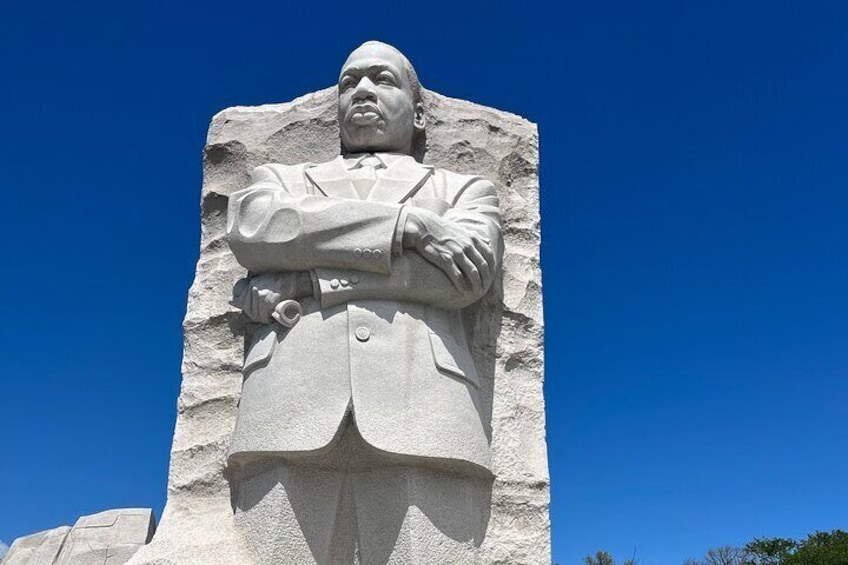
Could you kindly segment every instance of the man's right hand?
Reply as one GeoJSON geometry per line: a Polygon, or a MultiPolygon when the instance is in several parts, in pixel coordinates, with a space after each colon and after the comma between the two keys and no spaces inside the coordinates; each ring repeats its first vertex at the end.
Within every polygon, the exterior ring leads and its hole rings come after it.
{"type": "Polygon", "coordinates": [[[273,320],[272,315],[277,305],[284,300],[305,298],[313,295],[311,276],[305,271],[256,275],[252,277],[240,279],[233,288],[233,296],[230,304],[242,310],[252,321],[269,325],[273,320]]]}
{"type": "Polygon", "coordinates": [[[470,235],[435,213],[421,208],[409,208],[403,235],[403,247],[416,250],[424,259],[440,268],[459,292],[464,293],[470,290],[480,295],[491,283],[491,269],[490,265],[494,265],[494,256],[489,243],[474,235],[470,235]]]}

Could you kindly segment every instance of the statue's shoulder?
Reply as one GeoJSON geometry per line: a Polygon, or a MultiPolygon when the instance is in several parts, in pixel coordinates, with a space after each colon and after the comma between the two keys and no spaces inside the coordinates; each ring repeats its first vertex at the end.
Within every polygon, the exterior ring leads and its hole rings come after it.
{"type": "Polygon", "coordinates": [[[255,168],[251,175],[253,182],[268,181],[281,185],[290,190],[304,184],[304,173],[307,168],[313,166],[309,162],[292,165],[288,165],[276,163],[267,163],[255,168]]]}
{"type": "Polygon", "coordinates": [[[314,164],[308,162],[293,165],[289,165],[276,163],[267,163],[260,166],[254,170],[263,173],[272,173],[277,176],[283,178],[298,174],[303,175],[304,170],[314,164]]]}
{"type": "Polygon", "coordinates": [[[491,181],[480,175],[466,174],[460,173],[447,169],[437,167],[433,167],[433,181],[443,187],[448,193],[461,191],[470,186],[479,183],[491,185],[491,181]]]}
{"type": "Polygon", "coordinates": [[[336,167],[342,163],[344,158],[340,155],[339,155],[328,160],[320,162],[308,162],[296,166],[301,166],[305,169],[336,167]]]}

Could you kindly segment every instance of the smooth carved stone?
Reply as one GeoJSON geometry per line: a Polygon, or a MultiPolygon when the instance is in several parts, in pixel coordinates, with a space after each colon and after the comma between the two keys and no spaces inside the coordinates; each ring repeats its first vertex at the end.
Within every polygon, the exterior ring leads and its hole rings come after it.
{"type": "MultiPolygon", "coordinates": [[[[130,560],[130,565],[253,565],[256,561],[236,529],[229,480],[235,470],[226,467],[242,389],[245,336],[253,331],[241,313],[229,305],[233,284],[246,274],[226,245],[228,196],[250,184],[250,171],[265,163],[327,163],[339,155],[338,98],[335,86],[283,104],[227,109],[213,119],[208,135],[204,168],[201,252],[185,318],[185,348],[182,387],[170,466],[168,500],[157,535],[130,560]]],[[[535,125],[505,112],[423,91],[427,122],[425,164],[465,174],[479,175],[494,182],[502,211],[504,249],[502,274],[482,300],[464,311],[465,326],[473,329],[469,345],[478,371],[481,411],[491,445],[490,468],[495,478],[485,498],[489,506],[485,523],[470,526],[445,513],[440,529],[484,528],[467,534],[480,544],[476,564],[550,565],[549,495],[543,395],[543,326],[539,250],[538,139],[535,125]]],[[[300,479],[289,471],[272,469],[250,479],[260,492],[257,508],[286,495],[279,484],[300,479]]],[[[354,277],[333,277],[326,287],[350,292],[354,277]]],[[[269,535],[282,538],[287,521],[265,522],[269,535]]],[[[377,337],[351,328],[362,346],[370,346],[377,337]]],[[[404,487],[397,495],[412,501],[422,493],[404,487]]],[[[395,480],[426,484],[428,477],[395,476],[395,480]]],[[[423,520],[427,507],[420,514],[410,513],[409,520],[423,520]]],[[[329,551],[318,544],[310,548],[314,554],[329,551]]],[[[425,563],[411,554],[403,563],[425,563]]],[[[304,521],[303,527],[321,528],[319,522],[304,521]]],[[[441,512],[447,509],[452,498],[446,496],[441,512]]],[[[338,491],[345,502],[348,490],[338,491]]],[[[340,530],[341,540],[350,534],[340,530]]]]}
{"type": "Polygon", "coordinates": [[[115,509],[88,516],[80,517],[73,527],[64,526],[19,538],[12,545],[7,555],[2,561],[2,565],[123,565],[134,555],[139,548],[150,541],[155,530],[155,520],[151,509],[115,509]]]}
{"type": "Polygon", "coordinates": [[[123,565],[134,555],[139,548],[149,542],[155,530],[155,521],[151,509],[115,509],[88,516],[80,517],[67,536],[55,565],[123,565]]]}
{"type": "Polygon", "coordinates": [[[5,557],[2,561],[2,565],[54,565],[67,535],[71,528],[67,526],[62,526],[57,528],[36,533],[19,538],[14,541],[5,557]]]}

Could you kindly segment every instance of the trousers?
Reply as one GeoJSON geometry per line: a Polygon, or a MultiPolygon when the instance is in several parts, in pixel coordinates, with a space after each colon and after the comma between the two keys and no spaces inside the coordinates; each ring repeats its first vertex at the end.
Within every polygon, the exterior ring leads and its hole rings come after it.
{"type": "Polygon", "coordinates": [[[231,481],[235,526],[260,565],[474,565],[488,525],[491,502],[491,478],[467,476],[425,466],[412,465],[378,452],[360,437],[352,418],[348,418],[339,435],[324,454],[300,457],[267,457],[243,466],[234,472],[231,481]]]}

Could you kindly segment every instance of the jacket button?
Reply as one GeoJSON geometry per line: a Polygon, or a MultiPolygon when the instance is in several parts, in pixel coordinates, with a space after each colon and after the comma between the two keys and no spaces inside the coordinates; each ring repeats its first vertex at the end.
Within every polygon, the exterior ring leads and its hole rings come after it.
{"type": "Polygon", "coordinates": [[[372,250],[367,248],[362,251],[362,256],[367,259],[371,258],[372,252],[372,250]]]}
{"type": "Polygon", "coordinates": [[[359,257],[362,255],[362,250],[359,248],[355,248],[353,252],[354,256],[358,258],[359,257]]]}
{"type": "Polygon", "coordinates": [[[330,282],[330,286],[332,289],[336,289],[339,287],[339,283],[340,284],[338,279],[332,279],[330,282]]]}
{"type": "Polygon", "coordinates": [[[355,335],[357,339],[361,342],[365,342],[369,340],[370,336],[370,330],[365,327],[358,327],[355,331],[355,335]]]}
{"type": "Polygon", "coordinates": [[[350,285],[350,281],[347,279],[340,279],[340,283],[342,287],[347,287],[350,285]]]}
{"type": "Polygon", "coordinates": [[[360,277],[357,275],[352,275],[350,279],[351,284],[358,284],[360,281],[360,277]]]}
{"type": "Polygon", "coordinates": [[[373,251],[373,258],[375,259],[379,259],[382,255],[382,250],[378,249],[373,251]]]}

